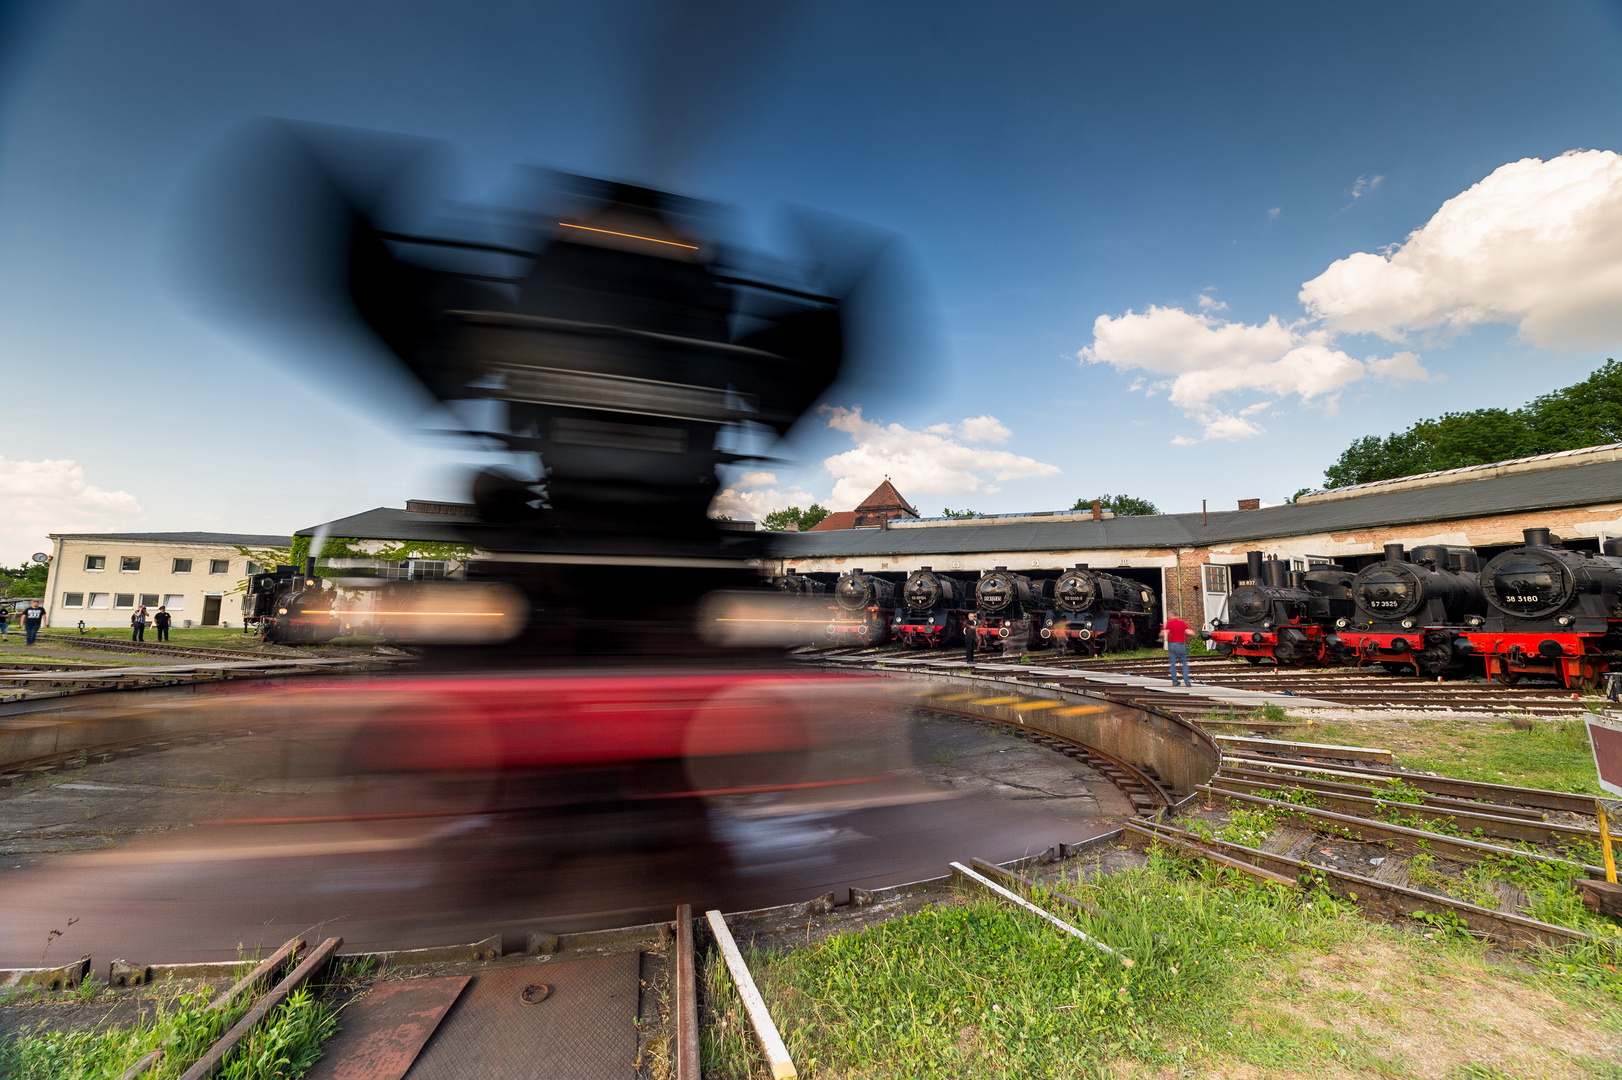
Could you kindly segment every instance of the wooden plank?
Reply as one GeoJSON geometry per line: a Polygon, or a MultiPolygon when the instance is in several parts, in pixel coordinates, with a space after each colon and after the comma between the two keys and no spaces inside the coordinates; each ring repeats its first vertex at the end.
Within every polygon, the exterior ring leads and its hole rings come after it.
{"type": "Polygon", "coordinates": [[[1222,746],[1241,750],[1260,751],[1283,751],[1302,755],[1311,754],[1332,759],[1392,763],[1395,755],[1389,749],[1341,746],[1332,744],[1321,744],[1214,734],[1211,737],[1222,746]]]}
{"type": "Polygon", "coordinates": [[[1019,907],[1044,919],[1064,932],[1109,955],[1120,958],[1124,966],[1133,966],[1130,958],[1122,957],[1117,951],[1070,924],[960,863],[951,862],[952,869],[1019,907]]]}
{"type": "Polygon", "coordinates": [[[699,1035],[697,1005],[696,966],[692,910],[690,905],[684,904],[678,907],[676,915],[677,940],[675,973],[676,1031],[676,1080],[702,1080],[699,1050],[699,1035]]]}
{"type": "Polygon", "coordinates": [[[135,1080],[151,1071],[162,1059],[164,1052],[161,1048],[150,1052],[138,1060],[118,1076],[117,1080],[135,1080]]]}
{"type": "Polygon", "coordinates": [[[797,1077],[797,1071],[720,911],[712,909],[706,912],[706,917],[751,1020],[768,1061],[773,1080],[790,1080],[797,1077]]]}
{"type": "Polygon", "coordinates": [[[322,1056],[305,1075],[305,1080],[401,1080],[414,1065],[422,1049],[472,978],[472,974],[434,978],[418,978],[381,982],[344,1006],[341,1029],[323,1048],[322,1056]]]}
{"type": "Polygon", "coordinates": [[[210,1003],[210,1010],[218,1010],[227,1007],[238,995],[255,987],[260,982],[270,976],[306,947],[306,942],[299,938],[293,938],[286,942],[239,981],[210,1003]]]}
{"type": "Polygon", "coordinates": [[[275,1008],[284,1002],[290,994],[323,969],[331,960],[342,943],[342,938],[332,937],[327,939],[292,972],[284,978],[251,1008],[248,1013],[219,1040],[189,1069],[182,1075],[181,1080],[205,1080],[223,1066],[230,1055],[275,1008]]]}

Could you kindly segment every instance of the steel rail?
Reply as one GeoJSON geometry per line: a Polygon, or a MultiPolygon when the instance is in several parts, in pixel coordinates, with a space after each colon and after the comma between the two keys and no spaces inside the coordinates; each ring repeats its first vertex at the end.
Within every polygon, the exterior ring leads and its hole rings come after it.
{"type": "MultiPolygon", "coordinates": [[[[1370,777],[1370,784],[1355,784],[1323,779],[1283,774],[1260,769],[1251,769],[1225,762],[1216,779],[1224,777],[1233,777],[1269,783],[1286,778],[1294,786],[1311,790],[1373,798],[1381,798],[1381,789],[1375,786],[1380,781],[1370,777]]],[[[1543,812],[1533,809],[1492,803],[1476,802],[1443,796],[1423,795],[1419,801],[1422,805],[1475,812],[1490,812],[1498,816],[1517,818],[1529,821],[1542,821],[1547,817],[1543,812]]],[[[1322,769],[1322,773],[1329,775],[1338,774],[1338,770],[1322,769]]],[[[1387,802],[1402,801],[1387,798],[1387,802]]]]}
{"type": "Polygon", "coordinates": [[[1574,860],[1490,844],[1485,842],[1418,829],[1223,789],[1212,785],[1201,785],[1198,790],[1212,800],[1230,803],[1236,802],[1278,810],[1316,824],[1317,831],[1349,837],[1359,842],[1382,843],[1405,854],[1414,854],[1430,849],[1446,849],[1454,859],[1470,862],[1511,857],[1579,870],[1591,878],[1604,878],[1604,869],[1574,860]]]}

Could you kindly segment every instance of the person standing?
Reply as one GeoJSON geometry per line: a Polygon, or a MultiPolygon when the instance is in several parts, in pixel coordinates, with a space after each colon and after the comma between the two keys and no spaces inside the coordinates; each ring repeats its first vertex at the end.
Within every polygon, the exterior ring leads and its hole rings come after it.
{"type": "Polygon", "coordinates": [[[143,605],[136,609],[131,619],[132,631],[132,641],[143,641],[145,628],[148,620],[147,608],[143,605]]]}
{"type": "Polygon", "coordinates": [[[3,603],[0,603],[0,638],[4,638],[8,637],[9,621],[11,614],[11,609],[3,603]]]}
{"type": "Polygon", "coordinates": [[[1187,623],[1173,613],[1165,621],[1160,633],[1161,638],[1165,641],[1169,659],[1172,686],[1178,685],[1178,668],[1181,663],[1182,685],[1192,686],[1189,676],[1189,651],[1187,640],[1189,628],[1187,623]]]}
{"type": "Polygon", "coordinates": [[[153,623],[157,633],[157,640],[161,642],[169,640],[169,629],[172,619],[171,614],[167,612],[166,607],[161,605],[153,617],[153,623]]]}
{"type": "Polygon", "coordinates": [[[35,643],[37,635],[45,620],[45,611],[38,600],[33,600],[29,608],[22,613],[22,621],[25,634],[26,644],[31,645],[35,643]]]}
{"type": "Polygon", "coordinates": [[[964,629],[965,662],[970,665],[974,663],[977,644],[977,615],[971,612],[967,617],[964,629]]]}

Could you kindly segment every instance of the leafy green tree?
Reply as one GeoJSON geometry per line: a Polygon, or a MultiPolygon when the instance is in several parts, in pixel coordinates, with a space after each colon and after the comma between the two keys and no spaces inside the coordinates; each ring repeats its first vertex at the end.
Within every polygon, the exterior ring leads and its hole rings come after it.
{"type": "MultiPolygon", "coordinates": [[[[1156,515],[1162,512],[1155,504],[1148,500],[1126,495],[1105,495],[1098,497],[1102,509],[1109,510],[1116,516],[1143,516],[1156,515]]],[[[1090,511],[1094,500],[1080,497],[1071,508],[1071,512],[1083,512],[1090,511]]]]}
{"type": "Polygon", "coordinates": [[[1485,408],[1417,421],[1406,430],[1383,437],[1366,436],[1354,441],[1325,472],[1326,487],[1340,487],[1622,441],[1622,365],[1610,358],[1584,381],[1539,397],[1517,409],[1485,408]]]}
{"type": "Polygon", "coordinates": [[[50,564],[29,562],[14,568],[0,567],[0,595],[17,598],[34,597],[42,597],[46,587],[50,564]]]}
{"type": "Polygon", "coordinates": [[[958,519],[969,519],[985,516],[977,511],[970,509],[956,510],[949,508],[943,508],[942,515],[947,518],[958,519]]]}
{"type": "Polygon", "coordinates": [[[792,507],[770,512],[764,518],[762,524],[765,529],[771,531],[787,531],[790,525],[797,527],[799,531],[807,531],[825,519],[831,511],[819,504],[813,503],[808,508],[792,507]]]}

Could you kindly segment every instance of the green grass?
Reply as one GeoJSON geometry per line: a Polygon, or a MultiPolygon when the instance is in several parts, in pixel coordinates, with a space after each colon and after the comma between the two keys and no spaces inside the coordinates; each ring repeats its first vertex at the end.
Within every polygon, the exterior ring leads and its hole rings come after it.
{"type": "MultiPolygon", "coordinates": [[[[1477,1015],[1503,1015],[1535,1002],[1543,1015],[1569,1016],[1595,1038],[1622,1038],[1622,982],[1607,956],[1574,950],[1536,954],[1531,964],[1503,965],[1479,942],[1436,928],[1431,937],[1370,922],[1322,892],[1297,893],[1155,852],[1148,866],[1065,887],[1114,918],[1090,920],[1056,907],[1058,914],[1133,958],[1130,969],[1026,913],[976,895],[785,954],[753,954],[749,963],[803,1077],[1004,1077],[1270,1074],[1331,1069],[1338,1075],[1385,1077],[1430,1073],[1403,1061],[1408,1052],[1452,1054],[1455,1071],[1478,1059],[1484,1069],[1504,1064],[1511,1075],[1620,1076],[1588,1040],[1554,1043],[1517,1037],[1500,1027],[1482,1031],[1477,1015]],[[1513,1056],[1529,1054],[1559,1067],[1532,1073],[1513,1056]]],[[[723,965],[712,954],[705,968],[704,1074],[731,1080],[766,1075],[758,1046],[723,965]]]]}
{"type": "Polygon", "coordinates": [[[1309,730],[1276,737],[1356,745],[1390,745],[1398,765],[1411,770],[1432,772],[1458,779],[1597,795],[1601,793],[1584,721],[1574,720],[1535,720],[1529,730],[1516,730],[1509,721],[1488,723],[1461,721],[1385,721],[1377,723],[1319,723],[1309,730]]]}
{"type": "Polygon", "coordinates": [[[143,1020],[132,1025],[91,1032],[65,1032],[40,1029],[0,1041],[0,1075],[11,1080],[103,1080],[117,1076],[153,1049],[166,1047],[165,1057],[157,1068],[144,1075],[152,1080],[175,1080],[247,1010],[252,1000],[245,998],[220,1011],[208,1010],[208,994],[182,993],[157,999],[155,1010],[143,1020]]]}
{"type": "MultiPolygon", "coordinates": [[[[155,1048],[166,1051],[158,1066],[143,1075],[148,1080],[176,1080],[252,1006],[256,996],[245,994],[223,1010],[207,1009],[211,995],[205,992],[158,993],[153,999],[154,1009],[138,1023],[96,1031],[66,1032],[40,1028],[0,1040],[0,1076],[8,1080],[112,1080],[155,1048]]],[[[214,1074],[224,1080],[298,1080],[320,1056],[323,1043],[337,1030],[337,1011],[307,986],[292,993],[237,1049],[223,1071],[214,1074]]]]}

